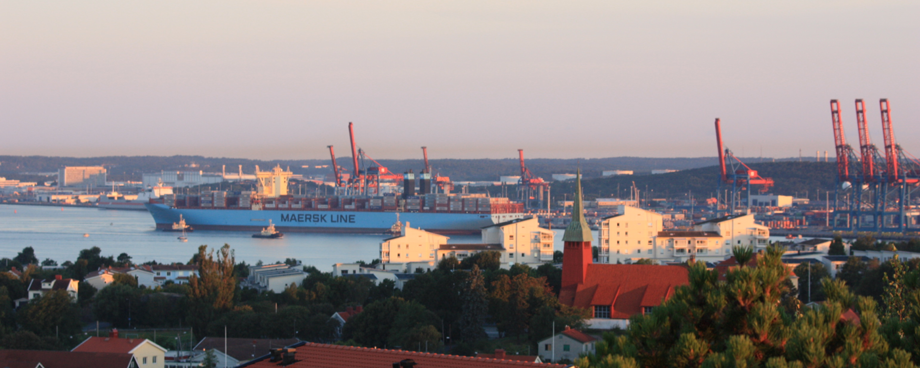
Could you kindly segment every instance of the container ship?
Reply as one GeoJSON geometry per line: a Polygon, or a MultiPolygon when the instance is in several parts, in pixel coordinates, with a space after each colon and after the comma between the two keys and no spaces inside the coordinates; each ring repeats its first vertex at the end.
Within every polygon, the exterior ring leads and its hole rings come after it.
{"type": "Polygon", "coordinates": [[[270,171],[256,173],[257,191],[230,192],[224,191],[203,192],[197,195],[168,194],[156,199],[151,199],[146,205],[156,224],[157,229],[168,230],[183,217],[186,224],[198,230],[260,231],[271,223],[280,231],[289,232],[360,233],[385,234],[398,222],[428,231],[446,235],[480,234],[482,228],[498,223],[523,218],[523,204],[513,202],[506,198],[492,198],[477,194],[414,193],[414,176],[401,194],[389,193],[381,195],[340,195],[324,196],[294,195],[288,193],[288,180],[292,174],[277,167],[270,171]]]}

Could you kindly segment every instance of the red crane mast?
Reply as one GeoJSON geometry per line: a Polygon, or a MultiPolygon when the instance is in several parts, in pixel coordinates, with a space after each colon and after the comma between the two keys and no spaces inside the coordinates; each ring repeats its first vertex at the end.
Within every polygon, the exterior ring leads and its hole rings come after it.
{"type": "Polygon", "coordinates": [[[865,117],[863,100],[858,98],[855,102],[860,145],[860,153],[863,170],[863,174],[866,181],[870,181],[874,180],[876,171],[873,151],[865,117]]]}
{"type": "Polygon", "coordinates": [[[887,174],[889,182],[897,182],[899,179],[899,162],[898,147],[896,146],[895,139],[889,114],[890,107],[887,99],[880,99],[881,119],[884,139],[887,168],[887,174]]]}
{"type": "Polygon", "coordinates": [[[334,146],[330,145],[328,147],[330,154],[333,168],[334,172],[335,180],[336,187],[340,187],[341,185],[339,170],[337,165],[333,147],[334,146]]]}
{"type": "Polygon", "coordinates": [[[353,123],[350,121],[348,126],[350,138],[351,147],[353,162],[354,169],[353,174],[351,180],[356,186],[360,181],[361,174],[359,169],[358,158],[355,142],[353,127],[353,123]]]}
{"type": "Polygon", "coordinates": [[[424,160],[424,164],[426,172],[430,173],[431,172],[429,164],[427,152],[427,148],[426,146],[422,146],[421,148],[423,152],[424,160]]]}
{"type": "Polygon", "coordinates": [[[839,111],[839,102],[835,99],[830,101],[835,142],[837,170],[839,181],[849,181],[849,156],[848,149],[839,111]]]}
{"type": "Polygon", "coordinates": [[[721,177],[723,182],[727,182],[728,180],[724,153],[720,122],[720,118],[715,118],[715,127],[717,139],[718,156],[720,168],[721,177]]]}

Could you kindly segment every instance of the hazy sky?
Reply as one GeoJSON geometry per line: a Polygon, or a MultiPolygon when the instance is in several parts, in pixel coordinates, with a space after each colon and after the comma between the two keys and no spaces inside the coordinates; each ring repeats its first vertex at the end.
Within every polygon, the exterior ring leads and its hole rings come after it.
{"type": "Polygon", "coordinates": [[[715,156],[713,119],[720,116],[727,146],[740,155],[786,157],[834,150],[828,100],[840,98],[849,142],[857,143],[853,99],[865,98],[872,138],[881,147],[878,98],[889,98],[897,138],[904,148],[920,156],[920,5],[919,1],[533,1],[34,1],[0,0],[0,155],[195,155],[259,158],[325,158],[332,143],[341,157],[348,151],[347,122],[355,121],[357,144],[375,158],[417,158],[426,144],[431,158],[513,158],[521,147],[528,157],[715,156]]]}

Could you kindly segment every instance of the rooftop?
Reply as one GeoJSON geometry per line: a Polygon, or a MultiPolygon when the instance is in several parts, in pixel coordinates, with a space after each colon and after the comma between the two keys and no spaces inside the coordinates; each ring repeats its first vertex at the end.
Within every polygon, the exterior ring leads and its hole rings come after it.
{"type": "Polygon", "coordinates": [[[721,237],[721,235],[715,232],[693,231],[662,231],[658,233],[658,237],[663,238],[689,237],[721,237]]]}
{"type": "Polygon", "coordinates": [[[128,367],[133,359],[133,355],[126,353],[73,352],[59,351],[15,350],[0,350],[0,365],[5,368],[34,368],[38,367],[55,368],[59,367],[78,368],[123,367],[128,367]]]}
{"type": "Polygon", "coordinates": [[[482,251],[487,250],[493,250],[502,251],[506,249],[500,244],[444,244],[439,246],[439,250],[478,250],[482,251]]]}
{"type": "Polygon", "coordinates": [[[689,283],[688,269],[683,266],[597,264],[587,264],[587,273],[584,283],[564,286],[560,292],[559,300],[564,304],[584,308],[595,306],[611,306],[610,319],[626,319],[634,315],[643,313],[643,307],[656,307],[673,294],[675,288],[689,283]]]}
{"type": "Polygon", "coordinates": [[[526,217],[524,218],[511,220],[483,227],[481,228],[484,229],[494,227],[500,227],[509,225],[526,221],[533,219],[533,217],[526,217]]]}
{"type": "Polygon", "coordinates": [[[598,340],[597,339],[582,332],[577,330],[572,329],[567,326],[561,333],[562,334],[582,343],[587,343],[598,340]]]}
{"type": "MultiPolygon", "coordinates": [[[[407,359],[413,360],[418,368],[469,368],[528,367],[561,368],[567,365],[525,362],[507,359],[495,359],[395,350],[311,343],[306,343],[296,347],[296,359],[294,363],[286,366],[292,368],[349,368],[388,367],[407,359]]],[[[271,362],[266,355],[264,358],[246,366],[254,368],[267,368],[282,367],[281,362],[271,362]]]]}
{"type": "Polygon", "coordinates": [[[710,223],[717,223],[727,221],[733,219],[742,217],[748,215],[744,215],[738,214],[740,215],[730,215],[716,218],[700,222],[695,223],[695,225],[700,225],[710,223]]]}
{"type": "Polygon", "coordinates": [[[278,348],[292,345],[298,343],[299,339],[263,339],[241,338],[223,338],[205,337],[192,349],[196,350],[215,349],[222,352],[232,357],[238,361],[246,361],[251,360],[263,355],[265,351],[274,348],[278,348]],[[226,352],[224,349],[226,339],[226,352]]]}

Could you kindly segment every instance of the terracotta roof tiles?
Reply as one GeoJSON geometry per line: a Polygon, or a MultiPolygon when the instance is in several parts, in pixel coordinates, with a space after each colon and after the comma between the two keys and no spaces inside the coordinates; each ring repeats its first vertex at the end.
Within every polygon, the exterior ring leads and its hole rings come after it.
{"type": "Polygon", "coordinates": [[[676,287],[689,284],[688,269],[682,266],[635,265],[595,264],[588,264],[587,273],[584,284],[570,285],[562,288],[559,299],[563,304],[585,308],[608,305],[612,307],[610,319],[626,319],[632,316],[643,312],[643,307],[655,307],[672,295],[676,287]]]}
{"type": "Polygon", "coordinates": [[[587,343],[592,342],[597,340],[597,339],[582,332],[577,330],[572,329],[568,327],[560,333],[574,339],[582,343],[587,343]]]}
{"type": "Polygon", "coordinates": [[[7,368],[35,368],[39,366],[47,368],[57,368],[61,367],[74,368],[127,368],[133,359],[132,354],[122,353],[71,352],[61,351],[13,350],[0,350],[0,366],[7,368]]]}
{"type": "MultiPolygon", "coordinates": [[[[488,368],[511,367],[531,367],[562,368],[568,366],[559,364],[544,364],[505,359],[504,360],[398,350],[369,348],[335,345],[311,343],[307,343],[301,346],[296,347],[296,362],[286,367],[293,368],[363,368],[390,367],[395,363],[408,359],[414,360],[418,367],[431,368],[464,368],[475,367],[488,368]]],[[[266,358],[246,366],[253,368],[268,368],[281,367],[281,362],[272,362],[266,358]]]]}

